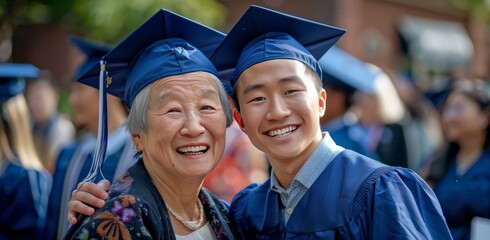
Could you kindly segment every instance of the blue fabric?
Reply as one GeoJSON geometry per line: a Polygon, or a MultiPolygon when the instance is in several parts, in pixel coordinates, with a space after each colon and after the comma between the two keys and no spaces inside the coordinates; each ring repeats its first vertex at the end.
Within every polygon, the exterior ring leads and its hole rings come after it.
{"type": "Polygon", "coordinates": [[[0,65],[0,78],[34,78],[39,76],[39,69],[33,65],[29,64],[11,63],[3,63],[1,64],[0,65]]]}
{"type": "MultiPolygon", "coordinates": [[[[323,81],[328,85],[335,81],[345,83],[350,88],[369,93],[374,93],[375,87],[375,79],[379,73],[370,69],[367,64],[337,47],[333,46],[329,51],[322,56],[318,61],[324,74],[323,81]]],[[[334,83],[335,85],[339,85],[338,83],[334,83]]]]}
{"type": "Polygon", "coordinates": [[[357,122],[353,123],[346,121],[343,115],[321,126],[321,131],[329,131],[330,135],[337,145],[341,146],[345,148],[374,159],[379,161],[379,156],[377,156],[375,152],[369,151],[362,145],[360,140],[358,139],[358,135],[361,134],[358,130],[360,127],[357,122]]]}
{"type": "Polygon", "coordinates": [[[2,104],[11,98],[18,95],[19,94],[23,93],[25,89],[25,80],[23,79],[11,78],[10,79],[0,78],[0,104],[2,104]]]}
{"type": "Polygon", "coordinates": [[[286,209],[290,209],[293,211],[300,200],[329,164],[338,154],[344,150],[343,148],[337,145],[332,139],[329,134],[325,132],[322,140],[319,145],[302,166],[293,180],[291,185],[286,190],[282,187],[275,176],[274,172],[272,169],[271,180],[271,190],[279,193],[280,195],[281,202],[285,207],[286,211],[283,211],[284,219],[286,225],[291,214],[286,209]]]}
{"type": "Polygon", "coordinates": [[[46,196],[48,194],[51,181],[51,177],[48,172],[24,168],[19,165],[3,160],[4,162],[0,168],[0,239],[39,239],[45,222],[44,216],[46,211],[47,206],[41,201],[35,199],[34,193],[46,196]]]}
{"type": "Polygon", "coordinates": [[[99,62],[103,56],[107,54],[111,50],[111,46],[86,39],[75,36],[69,36],[68,38],[70,42],[78,48],[85,56],[84,62],[80,64],[77,70],[76,75],[76,79],[80,78],[84,74],[90,70],[93,66],[99,66],[99,62]]]}
{"type": "MultiPolygon", "coordinates": [[[[187,73],[194,71],[204,71],[216,74],[215,68],[208,59],[225,36],[224,34],[192,20],[162,8],[119,43],[103,58],[106,62],[106,69],[112,80],[107,88],[107,92],[125,101],[129,109],[136,94],[147,85],[163,77],[187,73]]],[[[95,65],[77,80],[83,83],[98,89],[99,81],[100,67],[95,65]]]]}
{"type": "Polygon", "coordinates": [[[146,48],[134,59],[134,63],[130,65],[131,72],[128,73],[126,91],[124,99],[129,108],[137,94],[145,87],[155,81],[165,77],[200,71],[207,72],[217,76],[217,72],[215,67],[205,55],[198,49],[190,44],[185,40],[177,38],[171,38],[162,40],[155,42],[146,48]]]}
{"type": "Polygon", "coordinates": [[[233,78],[231,80],[231,86],[235,85],[238,78],[243,71],[252,66],[261,62],[276,59],[288,59],[300,61],[308,66],[316,72],[321,79],[322,74],[322,70],[318,62],[304,46],[291,36],[285,33],[275,32],[269,32],[257,37],[245,46],[238,60],[233,78]]]}
{"type": "MultiPolygon", "coordinates": [[[[231,81],[230,85],[233,86],[241,72],[252,65],[263,61],[275,59],[291,59],[298,60],[308,65],[321,76],[321,69],[317,61],[345,32],[345,30],[331,26],[286,14],[262,7],[252,5],[242,16],[230,31],[210,57],[210,59],[219,71],[220,80],[231,81]],[[248,45],[247,49],[244,48],[248,45]]],[[[226,89],[228,90],[231,95],[231,89],[226,89]]]]}
{"type": "MultiPolygon", "coordinates": [[[[61,220],[67,223],[66,216],[67,204],[71,197],[71,191],[75,189],[77,185],[89,172],[96,140],[92,137],[86,137],[62,149],[58,157],[53,178],[53,184],[48,207],[48,225],[45,230],[46,239],[57,239],[63,230],[58,229],[61,220]]],[[[106,158],[102,167],[102,172],[105,178],[112,182],[135,162],[134,155],[134,148],[129,134],[125,128],[120,128],[110,134],[109,138],[106,158]]],[[[96,181],[101,180],[100,175],[96,181]]]]}
{"type": "Polygon", "coordinates": [[[378,162],[346,149],[333,160],[297,205],[297,209],[292,215],[286,225],[280,213],[282,206],[277,193],[269,190],[270,180],[262,185],[251,185],[238,194],[234,199],[230,208],[230,217],[234,223],[239,236],[244,239],[452,239],[435,196],[422,179],[411,170],[386,166],[378,162]]]}
{"type": "Polygon", "coordinates": [[[25,91],[25,78],[31,78],[38,77],[39,73],[39,69],[32,65],[28,64],[0,64],[0,104],[15,96],[25,91]]]}
{"type": "Polygon", "coordinates": [[[445,217],[454,239],[470,239],[471,221],[473,217],[477,216],[485,218],[490,218],[490,149],[487,149],[471,167],[461,176],[456,171],[456,161],[453,160],[447,171],[438,183],[434,186],[434,191],[440,202],[445,217]]]}

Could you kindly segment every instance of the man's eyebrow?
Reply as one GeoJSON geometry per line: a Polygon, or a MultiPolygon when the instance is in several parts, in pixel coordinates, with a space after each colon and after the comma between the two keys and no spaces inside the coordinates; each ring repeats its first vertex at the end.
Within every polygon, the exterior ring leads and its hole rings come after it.
{"type": "Polygon", "coordinates": [[[264,84],[251,84],[247,86],[246,86],[245,90],[244,88],[243,94],[246,94],[254,90],[260,89],[264,87],[264,84]]]}
{"type": "MultiPolygon", "coordinates": [[[[260,89],[264,87],[266,85],[259,83],[257,84],[251,84],[247,86],[246,87],[243,92],[243,94],[246,94],[254,90],[260,89]]],[[[299,80],[299,77],[295,75],[293,75],[291,76],[285,77],[279,80],[279,81],[280,84],[284,84],[290,82],[295,82],[299,80]]]]}

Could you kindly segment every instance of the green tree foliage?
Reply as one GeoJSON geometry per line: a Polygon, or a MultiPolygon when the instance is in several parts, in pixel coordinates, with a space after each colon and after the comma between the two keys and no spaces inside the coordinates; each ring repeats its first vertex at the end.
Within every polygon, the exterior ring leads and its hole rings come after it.
{"type": "Polygon", "coordinates": [[[224,24],[226,19],[225,8],[214,0],[166,0],[162,1],[148,0],[119,0],[115,1],[85,0],[77,0],[74,6],[72,15],[67,16],[72,25],[73,31],[78,31],[83,35],[109,43],[113,43],[119,41],[156,12],[159,8],[165,8],[202,23],[220,29],[224,24]]]}
{"type": "Polygon", "coordinates": [[[490,23],[490,0],[450,0],[450,3],[457,7],[458,7],[467,11],[472,14],[475,14],[483,19],[488,23],[490,23]]]}
{"type": "Polygon", "coordinates": [[[20,23],[52,23],[64,25],[69,32],[108,43],[115,43],[119,41],[161,8],[168,9],[194,20],[198,21],[215,28],[220,29],[224,26],[226,19],[226,9],[216,0],[107,0],[103,1],[97,0],[0,0],[0,24],[7,24],[13,26],[20,23]]]}

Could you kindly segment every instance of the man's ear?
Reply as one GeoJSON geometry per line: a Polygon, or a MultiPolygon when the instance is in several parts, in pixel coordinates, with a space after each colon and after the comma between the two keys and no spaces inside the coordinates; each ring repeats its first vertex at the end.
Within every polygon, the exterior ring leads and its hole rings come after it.
{"type": "Polygon", "coordinates": [[[238,124],[242,131],[244,131],[245,126],[242,116],[241,118],[241,114],[236,110],[234,112],[234,118],[235,120],[238,124]]]}
{"type": "Polygon", "coordinates": [[[237,110],[235,101],[234,100],[229,94],[228,97],[228,101],[230,105],[232,110],[235,111],[237,110]]]}
{"type": "Polygon", "coordinates": [[[319,95],[319,114],[320,118],[324,116],[326,109],[327,94],[325,89],[322,89],[319,95]]]}

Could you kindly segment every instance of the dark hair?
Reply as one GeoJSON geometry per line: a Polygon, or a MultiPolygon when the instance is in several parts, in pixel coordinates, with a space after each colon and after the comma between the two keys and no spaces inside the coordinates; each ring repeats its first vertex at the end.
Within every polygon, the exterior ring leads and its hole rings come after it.
{"type": "MultiPolygon", "coordinates": [[[[461,94],[475,102],[479,107],[481,112],[486,113],[490,121],[490,84],[481,80],[463,80],[461,81],[455,82],[450,90],[448,96],[454,93],[461,94]]],[[[490,124],[486,130],[486,135],[484,147],[485,149],[490,147],[490,124]]]]}
{"type": "MultiPolygon", "coordinates": [[[[479,107],[481,111],[486,113],[490,121],[490,84],[487,83],[481,80],[460,80],[452,85],[447,96],[449,96],[454,93],[461,94],[475,102],[479,107]]],[[[459,145],[455,142],[449,141],[445,147],[431,158],[430,168],[427,179],[436,182],[443,176],[454,157],[459,151],[459,145]]],[[[486,130],[486,135],[483,149],[490,149],[490,123],[486,130]]]]}

